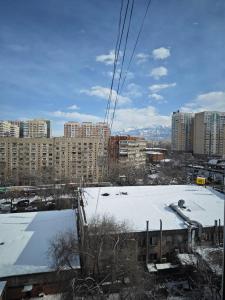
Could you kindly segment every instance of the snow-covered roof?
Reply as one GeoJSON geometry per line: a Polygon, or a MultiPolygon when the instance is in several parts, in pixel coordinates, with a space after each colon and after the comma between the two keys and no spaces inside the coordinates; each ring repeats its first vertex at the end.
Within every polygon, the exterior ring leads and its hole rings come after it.
{"type": "MultiPolygon", "coordinates": [[[[4,214],[0,214],[0,278],[17,275],[47,272],[51,271],[51,264],[48,253],[50,242],[58,233],[72,231],[77,235],[76,215],[74,210],[61,210],[59,211],[47,211],[23,213],[4,214]]],[[[77,259],[75,267],[80,268],[79,256],[77,259]]]]}
{"type": "Polygon", "coordinates": [[[165,163],[170,162],[173,160],[171,159],[163,159],[159,162],[163,163],[164,161],[165,163]]]}
{"type": "Polygon", "coordinates": [[[218,160],[219,159],[212,159],[208,161],[208,164],[215,165],[217,164],[218,160]]]}
{"type": "Polygon", "coordinates": [[[153,155],[163,155],[163,153],[162,152],[150,151],[146,151],[146,154],[153,155]]]}
{"type": "Polygon", "coordinates": [[[149,230],[159,230],[161,218],[164,230],[183,229],[187,227],[185,220],[178,215],[175,211],[170,208],[170,204],[177,204],[181,198],[186,202],[184,204],[185,208],[181,211],[191,220],[199,221],[205,227],[214,225],[214,220],[221,219],[221,225],[223,222],[223,196],[219,193],[209,188],[193,185],[158,185],[154,186],[133,186],[90,188],[84,189],[84,196],[86,205],[85,209],[87,217],[87,221],[95,216],[95,210],[97,215],[107,215],[114,216],[117,221],[122,221],[127,220],[134,231],[144,231],[146,228],[146,220],[149,220],[149,230]],[[104,193],[108,193],[108,196],[103,196],[104,193]]]}
{"type": "Polygon", "coordinates": [[[169,150],[164,148],[158,147],[147,147],[146,150],[148,150],[152,151],[150,150],[155,151],[167,151],[169,150]]]}
{"type": "Polygon", "coordinates": [[[3,296],[3,293],[5,289],[7,282],[8,281],[0,281],[0,297],[3,296]]]}

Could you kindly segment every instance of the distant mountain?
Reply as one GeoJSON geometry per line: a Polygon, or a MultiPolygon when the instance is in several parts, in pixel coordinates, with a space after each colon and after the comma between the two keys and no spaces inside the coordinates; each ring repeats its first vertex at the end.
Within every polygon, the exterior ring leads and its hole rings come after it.
{"type": "Polygon", "coordinates": [[[127,135],[144,137],[147,140],[152,140],[156,141],[163,140],[170,140],[171,138],[171,127],[158,125],[159,126],[154,126],[146,128],[138,129],[132,129],[124,131],[120,131],[113,133],[116,135],[127,135]]]}

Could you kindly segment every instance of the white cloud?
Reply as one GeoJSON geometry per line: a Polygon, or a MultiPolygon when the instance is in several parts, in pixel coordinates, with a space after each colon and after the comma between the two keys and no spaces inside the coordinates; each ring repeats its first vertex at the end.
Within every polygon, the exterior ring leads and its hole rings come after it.
{"type": "Polygon", "coordinates": [[[161,67],[153,68],[151,71],[150,76],[154,78],[155,79],[161,79],[159,78],[165,76],[169,73],[168,72],[167,68],[163,67],[164,66],[159,66],[161,67]]]}
{"type": "Polygon", "coordinates": [[[153,58],[156,60],[162,60],[168,58],[170,55],[170,49],[163,47],[159,47],[161,48],[154,49],[152,52],[153,58]]]}
{"type": "Polygon", "coordinates": [[[141,97],[142,95],[142,88],[138,85],[134,83],[131,83],[127,85],[127,89],[125,95],[129,97],[141,97]]]}
{"type": "Polygon", "coordinates": [[[75,104],[70,106],[66,109],[72,110],[76,110],[80,108],[75,104]]]}
{"type": "Polygon", "coordinates": [[[145,63],[148,59],[149,58],[149,54],[142,53],[138,53],[136,56],[136,63],[139,64],[145,63]]]}
{"type": "Polygon", "coordinates": [[[117,109],[116,114],[115,120],[113,126],[113,131],[117,131],[140,128],[144,128],[156,125],[161,125],[170,126],[171,122],[171,120],[170,116],[159,115],[156,110],[153,106],[146,106],[148,107],[141,108],[117,109]]]}
{"type": "Polygon", "coordinates": [[[103,120],[99,117],[94,115],[89,114],[85,114],[77,112],[64,112],[59,110],[57,111],[51,112],[50,115],[54,117],[61,118],[65,118],[71,120],[75,120],[81,122],[89,122],[87,121],[94,122],[98,122],[103,120]]]}
{"type": "MultiPolygon", "coordinates": [[[[126,79],[127,79],[129,80],[134,78],[134,73],[129,71],[128,71],[126,75],[126,79]]],[[[119,70],[116,70],[115,74],[114,79],[119,79],[120,74],[121,70],[122,69],[117,69],[119,70]]],[[[105,73],[108,77],[112,78],[113,76],[113,72],[111,71],[109,71],[105,73]]],[[[123,77],[125,74],[123,75],[122,73],[123,77]]]]}
{"type": "Polygon", "coordinates": [[[223,91],[212,91],[214,92],[203,93],[205,94],[200,94],[193,100],[189,102],[180,109],[183,111],[191,112],[208,111],[224,111],[225,113],[225,92],[223,91]]]}
{"type": "MultiPolygon", "coordinates": [[[[82,90],[80,92],[90,96],[94,96],[103,99],[108,100],[109,95],[110,93],[110,89],[105,87],[98,86],[94,86],[90,88],[92,89],[86,90],[88,89],[82,90]]],[[[119,95],[117,96],[117,92],[114,90],[112,90],[112,96],[111,98],[113,103],[117,97],[118,102],[118,105],[122,105],[131,103],[133,101],[128,97],[119,95]]]]}
{"type": "MultiPolygon", "coordinates": [[[[113,131],[119,131],[140,128],[144,128],[156,125],[161,125],[170,126],[171,121],[171,117],[164,115],[159,115],[154,106],[149,106],[141,108],[117,108],[113,126],[113,131]]],[[[53,112],[49,113],[52,117],[60,119],[55,122],[60,122],[58,127],[58,131],[61,134],[60,128],[66,120],[72,120],[82,122],[100,122],[104,119],[94,115],[75,112],[66,112],[58,110],[53,112]]]]}
{"type": "Polygon", "coordinates": [[[164,97],[156,93],[152,93],[154,94],[149,94],[149,98],[151,98],[155,100],[160,101],[164,99],[164,97]]]}
{"type": "Polygon", "coordinates": [[[175,81],[174,83],[158,84],[151,85],[149,88],[152,93],[156,93],[160,91],[168,88],[175,87],[176,85],[175,81]]]}
{"type": "MultiPolygon", "coordinates": [[[[99,62],[104,63],[106,65],[112,65],[114,64],[115,56],[115,50],[111,50],[110,49],[109,54],[103,54],[96,57],[96,61],[99,62]]],[[[119,54],[119,58],[122,54],[122,53],[121,51],[119,54]]]]}

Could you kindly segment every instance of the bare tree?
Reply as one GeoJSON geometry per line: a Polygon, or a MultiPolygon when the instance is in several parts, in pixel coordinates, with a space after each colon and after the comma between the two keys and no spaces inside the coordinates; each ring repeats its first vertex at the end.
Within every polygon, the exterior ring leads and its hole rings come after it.
{"type": "Polygon", "coordinates": [[[137,245],[133,234],[127,232],[129,227],[126,222],[118,223],[111,217],[96,217],[89,223],[85,239],[85,245],[80,246],[74,234],[70,233],[59,235],[50,243],[49,253],[54,266],[57,270],[61,271],[66,269],[70,271],[71,276],[67,282],[67,286],[64,289],[65,293],[63,295],[64,299],[73,299],[73,297],[81,295],[93,299],[105,299],[113,291],[125,291],[121,295],[120,299],[125,299],[125,293],[128,300],[128,295],[133,295],[136,291],[140,292],[143,287],[143,268],[138,264],[137,257],[137,245]],[[74,267],[77,258],[77,254],[81,256],[82,266],[82,274],[78,273],[74,267]]]}

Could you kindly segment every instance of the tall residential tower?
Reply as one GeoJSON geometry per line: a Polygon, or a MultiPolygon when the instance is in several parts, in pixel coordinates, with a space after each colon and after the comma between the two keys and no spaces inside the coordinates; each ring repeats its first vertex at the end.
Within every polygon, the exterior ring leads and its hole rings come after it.
{"type": "Polygon", "coordinates": [[[225,135],[225,112],[211,111],[206,111],[204,112],[196,113],[194,121],[194,133],[193,150],[194,154],[206,155],[211,156],[220,156],[224,155],[225,135]]]}
{"type": "Polygon", "coordinates": [[[173,112],[172,119],[172,144],[171,146],[173,151],[177,151],[190,152],[193,150],[193,122],[194,114],[192,113],[188,113],[182,112],[176,111],[178,112],[173,112]]]}

